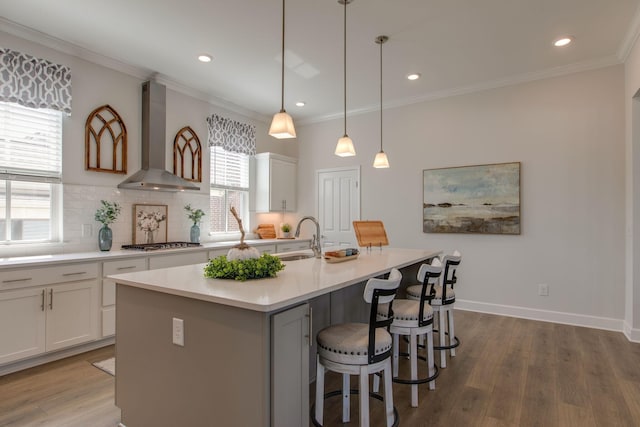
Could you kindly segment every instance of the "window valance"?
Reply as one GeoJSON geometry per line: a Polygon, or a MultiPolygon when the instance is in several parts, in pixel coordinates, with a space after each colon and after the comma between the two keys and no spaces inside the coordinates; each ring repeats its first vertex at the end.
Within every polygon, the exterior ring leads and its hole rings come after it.
{"type": "Polygon", "coordinates": [[[57,64],[6,48],[0,48],[0,101],[16,103],[29,108],[47,108],[71,114],[71,71],[69,67],[57,64]]]}
{"type": "Polygon", "coordinates": [[[255,135],[256,131],[255,126],[247,124],[213,114],[207,118],[208,130],[208,141],[210,146],[220,146],[227,151],[251,155],[255,155],[256,151],[256,140],[255,135]]]}

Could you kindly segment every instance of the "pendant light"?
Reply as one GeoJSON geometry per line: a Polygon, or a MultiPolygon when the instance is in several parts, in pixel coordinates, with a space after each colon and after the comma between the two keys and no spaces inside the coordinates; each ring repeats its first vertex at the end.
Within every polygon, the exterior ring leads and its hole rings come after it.
{"type": "Polygon", "coordinates": [[[346,12],[347,4],[351,3],[354,0],[338,0],[338,3],[344,5],[344,133],[343,137],[339,138],[335,151],[335,155],[342,157],[355,156],[356,154],[351,138],[347,134],[347,114],[346,99],[347,95],[346,70],[346,21],[347,23],[346,12]]]}
{"type": "Polygon", "coordinates": [[[280,112],[275,114],[272,121],[269,132],[269,135],[279,139],[297,138],[292,118],[284,109],[284,82],[285,60],[285,0],[282,0],[282,55],[281,62],[282,60],[281,79],[281,107],[280,112]]]}
{"type": "Polygon", "coordinates": [[[388,159],[386,154],[383,150],[382,143],[383,140],[382,129],[383,122],[382,117],[383,112],[382,103],[382,45],[388,40],[388,36],[382,35],[375,38],[375,42],[380,45],[380,151],[376,154],[373,165],[374,168],[389,168],[389,164],[388,159]]]}

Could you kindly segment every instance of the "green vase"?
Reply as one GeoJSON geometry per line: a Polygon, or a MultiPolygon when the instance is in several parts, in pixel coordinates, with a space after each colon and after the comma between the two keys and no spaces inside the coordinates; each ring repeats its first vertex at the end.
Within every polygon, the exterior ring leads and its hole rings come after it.
{"type": "Polygon", "coordinates": [[[111,229],[105,223],[98,233],[98,239],[99,247],[100,251],[109,251],[112,246],[112,240],[113,234],[111,229]]]}
{"type": "Polygon", "coordinates": [[[200,239],[200,229],[198,225],[194,223],[191,227],[190,232],[190,242],[195,243],[199,243],[200,239]]]}

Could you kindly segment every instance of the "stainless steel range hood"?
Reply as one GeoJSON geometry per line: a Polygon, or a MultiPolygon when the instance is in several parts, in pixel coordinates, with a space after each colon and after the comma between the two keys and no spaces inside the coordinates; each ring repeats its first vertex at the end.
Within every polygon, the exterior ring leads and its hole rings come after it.
{"type": "Polygon", "coordinates": [[[168,191],[199,190],[199,188],[191,182],[183,179],[167,171],[165,167],[166,159],[165,145],[166,141],[166,87],[156,82],[148,81],[142,84],[142,169],[135,173],[118,185],[118,188],[143,190],[168,191]]]}

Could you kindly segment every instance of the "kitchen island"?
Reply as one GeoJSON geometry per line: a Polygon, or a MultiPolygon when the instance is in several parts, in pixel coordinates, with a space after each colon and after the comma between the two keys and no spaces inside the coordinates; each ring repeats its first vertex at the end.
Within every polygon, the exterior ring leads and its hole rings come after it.
{"type": "MultiPolygon", "coordinates": [[[[110,276],[117,283],[116,360],[116,405],[122,409],[122,423],[128,427],[189,425],[194,426],[300,426],[308,423],[309,349],[314,340],[311,324],[312,315],[309,308],[315,300],[361,284],[369,278],[387,273],[391,268],[410,269],[404,280],[415,280],[415,266],[437,255],[440,251],[384,248],[370,251],[363,250],[358,259],[336,264],[313,258],[286,262],[286,268],[274,278],[243,282],[203,278],[204,263],[193,265],[110,276]],[[181,322],[183,326],[183,345],[174,344],[181,322]]],[[[324,316],[324,323],[337,320],[324,316]]]]}

